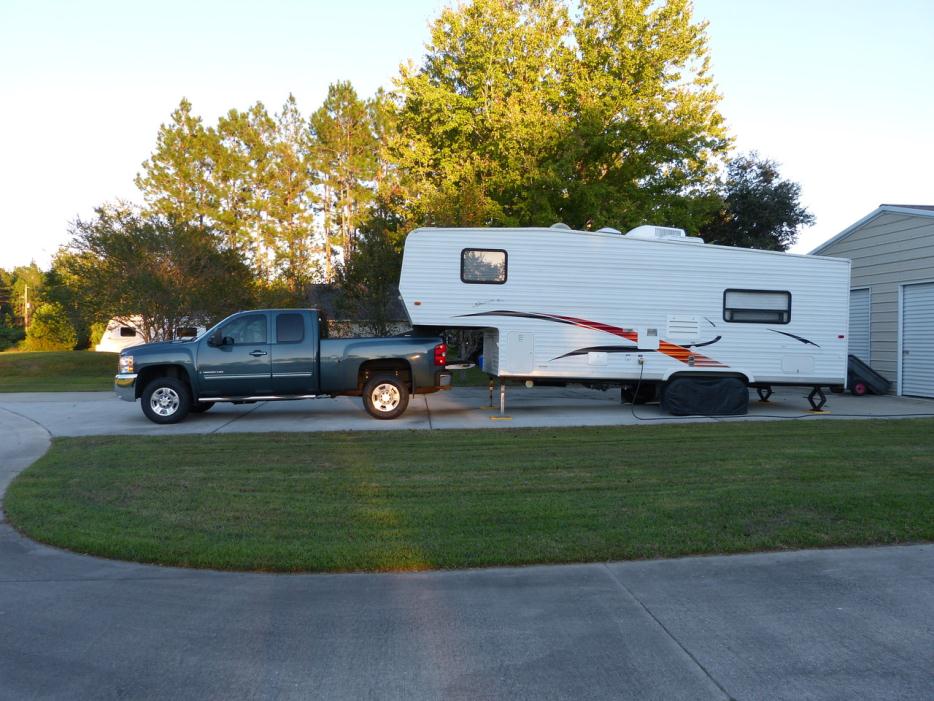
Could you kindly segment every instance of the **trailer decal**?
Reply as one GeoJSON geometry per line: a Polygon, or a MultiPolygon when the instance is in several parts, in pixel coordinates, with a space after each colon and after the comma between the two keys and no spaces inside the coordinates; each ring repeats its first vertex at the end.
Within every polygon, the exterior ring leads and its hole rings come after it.
{"type": "MultiPolygon", "coordinates": [[[[626,339],[638,345],[638,333],[633,330],[578,318],[552,314],[520,312],[509,310],[497,310],[488,312],[481,312],[459,315],[463,317],[488,316],[509,316],[545,320],[577,326],[583,328],[609,333],[626,339]]],[[[693,367],[729,367],[713,359],[694,352],[691,348],[682,346],[663,340],[659,340],[658,352],[693,367]]],[[[719,336],[712,341],[701,345],[708,345],[720,340],[719,336]]],[[[644,352],[637,348],[630,348],[629,352],[644,352]]]]}
{"type": "MultiPolygon", "coordinates": [[[[645,349],[639,348],[635,345],[629,346],[596,346],[581,348],[553,358],[552,360],[558,360],[563,358],[584,355],[593,352],[618,353],[647,352],[656,352],[656,349],[645,349]]],[[[694,348],[711,345],[721,340],[722,336],[718,336],[711,340],[696,344],[691,344],[689,348],[694,348]]]]}
{"type": "Polygon", "coordinates": [[[797,335],[786,332],[781,331],[774,329],[769,329],[769,330],[795,339],[807,345],[808,344],[813,345],[820,348],[819,344],[817,344],[810,340],[797,335]]]}

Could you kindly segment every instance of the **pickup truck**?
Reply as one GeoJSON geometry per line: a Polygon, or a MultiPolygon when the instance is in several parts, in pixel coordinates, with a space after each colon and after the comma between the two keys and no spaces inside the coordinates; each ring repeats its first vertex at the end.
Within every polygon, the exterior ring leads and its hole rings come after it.
{"type": "Polygon", "coordinates": [[[247,403],[350,395],[362,397],[365,410],[377,419],[395,419],[405,411],[411,394],[430,393],[451,387],[451,374],[446,369],[446,346],[439,337],[403,336],[383,338],[327,339],[327,322],[316,309],[275,309],[237,312],[193,340],[145,344],[131,347],[121,352],[114,388],[120,398],[131,402],[140,399],[144,415],[159,425],[179,422],[189,414],[207,411],[217,402],[247,403]]]}

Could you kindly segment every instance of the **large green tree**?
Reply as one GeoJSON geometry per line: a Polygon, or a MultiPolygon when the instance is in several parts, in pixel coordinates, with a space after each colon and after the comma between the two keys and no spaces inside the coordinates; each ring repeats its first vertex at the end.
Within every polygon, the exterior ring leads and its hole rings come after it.
{"type": "Polygon", "coordinates": [[[181,325],[205,324],[235,310],[250,306],[253,300],[253,280],[249,269],[234,251],[220,246],[219,235],[209,229],[151,214],[142,214],[125,205],[98,207],[95,218],[76,221],[72,228],[72,242],[56,259],[54,265],[78,304],[97,320],[141,318],[145,341],[171,337],[172,330],[181,325]]]}
{"type": "Polygon", "coordinates": [[[542,225],[561,219],[574,227],[627,226],[652,221],[695,228],[717,204],[708,187],[728,143],[709,71],[704,25],[692,21],[689,0],[583,0],[573,22],[564,3],[553,0],[478,0],[444,10],[434,24],[426,56],[420,66],[403,66],[397,79],[398,127],[395,144],[396,159],[407,190],[410,223],[542,225]]]}
{"type": "Polygon", "coordinates": [[[572,57],[566,41],[570,25],[566,8],[556,0],[478,0],[444,10],[433,24],[426,55],[420,66],[402,65],[396,84],[398,108],[394,153],[406,191],[410,224],[465,225],[542,223],[555,219],[550,196],[560,176],[552,171],[560,140],[570,127],[562,102],[562,84],[572,57]]]}
{"type": "Polygon", "coordinates": [[[800,203],[800,185],[792,180],[782,179],[777,162],[761,158],[755,153],[735,157],[727,166],[726,176],[721,184],[722,205],[713,217],[700,228],[700,234],[708,243],[783,251],[795,243],[800,228],[814,223],[814,216],[800,203]]]}
{"type": "Polygon", "coordinates": [[[717,204],[708,187],[729,145],[723,119],[718,110],[719,98],[710,76],[705,24],[692,21],[690,0],[582,0],[580,18],[573,29],[578,54],[565,84],[569,111],[573,116],[573,128],[562,144],[561,168],[567,187],[560,210],[563,219],[573,226],[609,225],[626,227],[648,222],[678,225],[693,231],[717,204]]]}

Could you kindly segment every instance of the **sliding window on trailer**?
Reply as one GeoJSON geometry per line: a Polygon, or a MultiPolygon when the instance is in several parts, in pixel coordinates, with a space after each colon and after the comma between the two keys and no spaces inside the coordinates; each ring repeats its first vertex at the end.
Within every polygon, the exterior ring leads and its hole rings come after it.
{"type": "Polygon", "coordinates": [[[508,263],[508,256],[506,251],[501,249],[485,249],[467,248],[462,250],[461,257],[460,277],[462,282],[472,284],[503,284],[507,281],[508,263]]]}
{"type": "Polygon", "coordinates": [[[728,289],[724,291],[723,304],[723,319],[728,322],[741,323],[789,324],[791,316],[791,292],[785,291],[739,289],[728,289]]]}

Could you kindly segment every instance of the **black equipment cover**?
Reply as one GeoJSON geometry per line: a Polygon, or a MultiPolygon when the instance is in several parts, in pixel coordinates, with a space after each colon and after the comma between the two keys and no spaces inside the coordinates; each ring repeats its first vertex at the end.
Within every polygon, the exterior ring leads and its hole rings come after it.
{"type": "Polygon", "coordinates": [[[672,379],[663,386],[661,406],[667,413],[680,416],[693,415],[717,416],[746,415],[748,408],[748,389],[744,382],[736,378],[722,378],[684,377],[672,379]]]}

